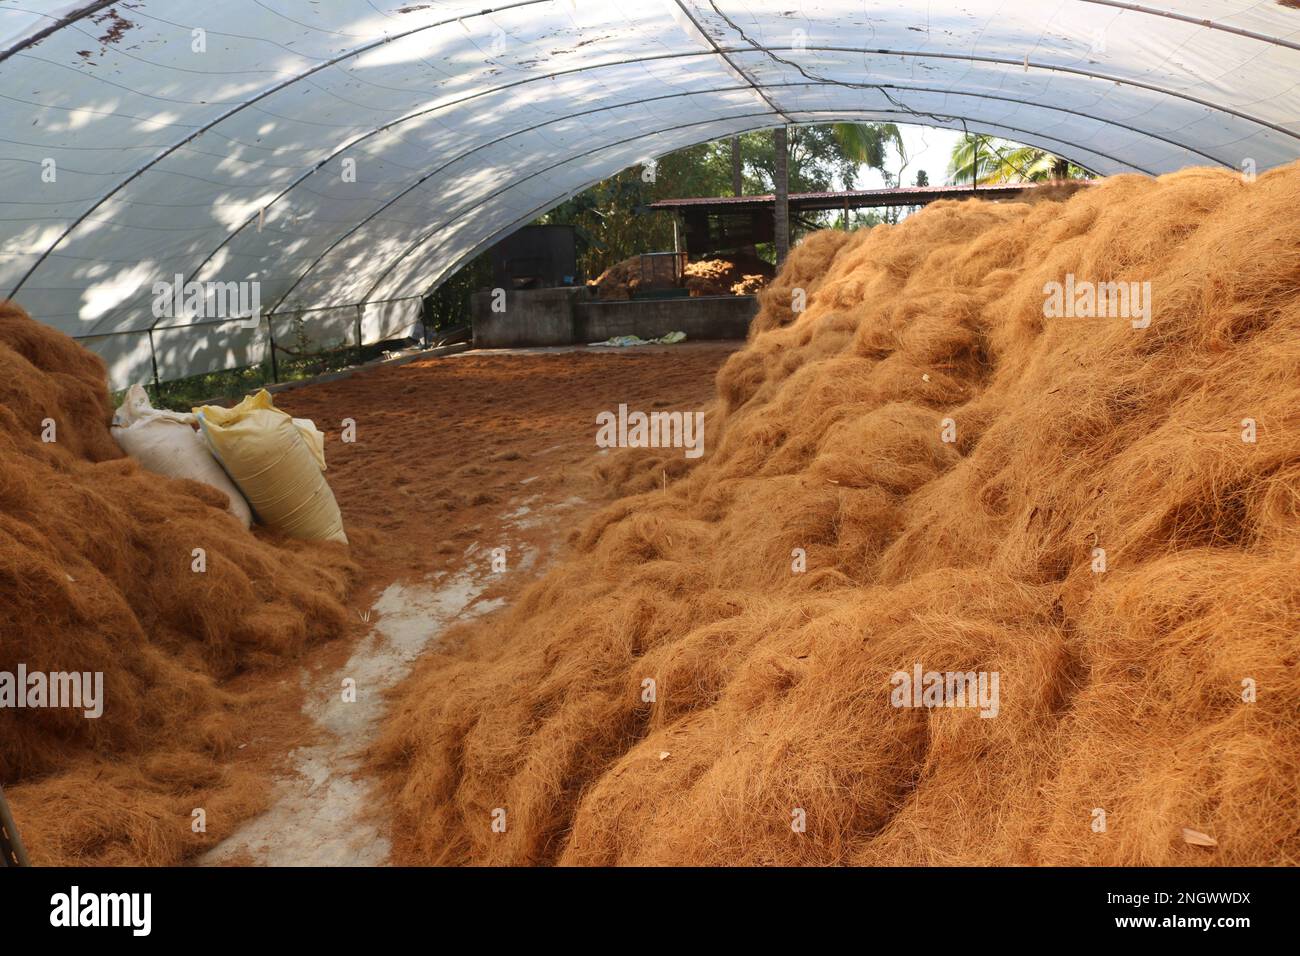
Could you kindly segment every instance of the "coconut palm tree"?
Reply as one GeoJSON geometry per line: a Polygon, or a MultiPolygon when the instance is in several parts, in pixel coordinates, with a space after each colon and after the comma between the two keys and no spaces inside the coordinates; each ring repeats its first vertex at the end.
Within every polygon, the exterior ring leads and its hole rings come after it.
{"type": "Polygon", "coordinates": [[[837,123],[832,125],[835,137],[846,157],[859,163],[885,172],[885,162],[889,147],[893,147],[905,167],[907,159],[900,131],[896,124],[888,123],[837,123]]]}
{"type": "Polygon", "coordinates": [[[1089,171],[1047,151],[1033,147],[1019,145],[991,136],[967,133],[960,138],[955,146],[949,162],[948,179],[953,184],[987,184],[1003,182],[1040,182],[1055,179],[1092,178],[1089,171]]]}

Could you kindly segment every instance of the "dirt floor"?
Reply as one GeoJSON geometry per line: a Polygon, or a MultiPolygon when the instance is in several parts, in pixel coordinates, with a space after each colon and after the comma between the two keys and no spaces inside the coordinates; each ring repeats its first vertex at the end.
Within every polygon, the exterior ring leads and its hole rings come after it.
{"type": "Polygon", "coordinates": [[[371,783],[360,774],[361,755],[372,742],[392,688],[449,625],[502,608],[549,564],[581,522],[609,497],[596,475],[596,414],[624,403],[635,409],[700,410],[715,396],[714,373],[742,343],[687,343],[676,346],[618,350],[564,349],[472,352],[392,366],[279,394],[275,403],[296,417],[312,418],[327,435],[328,478],[338,500],[363,578],[352,602],[356,614],[349,638],[316,647],[300,664],[243,678],[233,689],[254,692],[263,733],[239,749],[237,763],[274,780],[270,809],[241,826],[202,858],[210,864],[384,864],[390,852],[386,821],[377,812],[371,783]],[[355,424],[355,442],[341,441],[349,419],[355,424]]]}

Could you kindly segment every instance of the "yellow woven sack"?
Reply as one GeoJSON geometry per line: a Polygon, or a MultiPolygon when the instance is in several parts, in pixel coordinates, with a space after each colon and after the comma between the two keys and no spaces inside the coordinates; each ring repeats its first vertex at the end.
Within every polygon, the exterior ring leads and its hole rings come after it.
{"type": "Polygon", "coordinates": [[[292,419],[288,414],[275,408],[268,392],[262,390],[231,408],[204,406],[192,409],[213,455],[243,493],[259,521],[293,538],[347,542],[338,505],[324,477],[324,437],[308,419],[292,419]]]}

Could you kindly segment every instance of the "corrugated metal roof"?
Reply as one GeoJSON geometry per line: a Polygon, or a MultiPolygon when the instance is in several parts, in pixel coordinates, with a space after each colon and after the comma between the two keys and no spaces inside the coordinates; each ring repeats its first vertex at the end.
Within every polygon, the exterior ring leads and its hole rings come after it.
{"type": "MultiPolygon", "coordinates": [[[[964,198],[1000,199],[1013,197],[1041,187],[1037,184],[996,184],[973,188],[967,185],[914,186],[877,189],[790,193],[788,199],[790,206],[805,209],[864,208],[874,206],[896,206],[919,205],[941,199],[964,198]]],[[[742,207],[772,205],[775,199],[773,194],[744,196],[697,197],[661,200],[649,205],[655,210],[676,210],[695,207],[742,207]]]]}

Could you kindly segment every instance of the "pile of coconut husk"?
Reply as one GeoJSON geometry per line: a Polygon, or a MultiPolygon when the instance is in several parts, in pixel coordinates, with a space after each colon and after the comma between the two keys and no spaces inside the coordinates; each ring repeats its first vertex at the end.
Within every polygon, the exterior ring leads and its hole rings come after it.
{"type": "MultiPolygon", "coordinates": [[[[738,253],[730,256],[689,262],[684,268],[684,284],[691,296],[736,295],[754,295],[771,280],[774,270],[770,264],[755,256],[738,253]]],[[[642,287],[641,257],[633,256],[613,265],[588,285],[599,300],[627,300],[642,287]]]]}
{"type": "Polygon", "coordinates": [[[1248,180],[1225,170],[1191,169],[1158,178],[1114,176],[1056,203],[939,201],[895,226],[808,235],[765,291],[748,345],[720,369],[701,459],[687,460],[680,449],[627,450],[598,459],[610,486],[624,493],[576,534],[573,553],[504,613],[460,631],[402,687],[375,759],[392,803],[397,858],[409,862],[525,864],[905,864],[1298,865],[1300,857],[1300,273],[1300,163],[1248,180]]]}
{"type": "Polygon", "coordinates": [[[253,736],[247,698],[223,688],[224,679],[290,658],[308,645],[343,633],[348,613],[343,602],[356,569],[342,544],[291,541],[267,532],[251,533],[227,511],[227,495],[204,483],[152,474],[122,454],[110,433],[111,409],[103,361],[64,334],[33,320],[13,303],[0,303],[0,587],[5,609],[0,632],[0,684],[24,672],[24,707],[0,694],[0,778],[33,862],[39,865],[175,864],[205,850],[264,804],[266,782],[228,766],[236,748],[253,736]],[[83,706],[72,706],[72,675],[76,675],[83,706]],[[206,829],[194,829],[194,809],[204,809],[206,829]]]}

